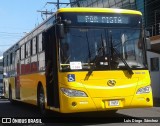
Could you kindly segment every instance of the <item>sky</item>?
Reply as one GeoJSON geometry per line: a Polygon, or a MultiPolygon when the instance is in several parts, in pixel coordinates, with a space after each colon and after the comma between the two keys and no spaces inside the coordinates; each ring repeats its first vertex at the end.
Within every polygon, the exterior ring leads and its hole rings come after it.
{"type": "MultiPolygon", "coordinates": [[[[45,15],[42,16],[40,12],[36,12],[39,11],[46,11],[46,10],[54,12],[56,11],[56,6],[53,4],[45,4],[48,2],[56,2],[57,0],[1,0],[0,3],[0,56],[2,56],[4,51],[5,51],[19,40],[27,33],[29,32],[41,23],[44,21],[42,20],[47,18],[46,17],[45,15]]],[[[61,2],[69,2],[69,0],[59,0],[61,2]]],[[[66,5],[62,5],[59,7],[66,7],[66,5]]]]}

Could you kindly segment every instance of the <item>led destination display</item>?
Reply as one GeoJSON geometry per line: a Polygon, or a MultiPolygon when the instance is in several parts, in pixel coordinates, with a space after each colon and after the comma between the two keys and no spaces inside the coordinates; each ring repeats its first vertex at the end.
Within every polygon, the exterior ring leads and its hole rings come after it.
{"type": "Polygon", "coordinates": [[[97,16],[93,15],[78,15],[77,18],[77,22],[82,23],[98,23],[113,24],[129,24],[129,17],[125,16],[103,16],[95,15],[97,16]]]}

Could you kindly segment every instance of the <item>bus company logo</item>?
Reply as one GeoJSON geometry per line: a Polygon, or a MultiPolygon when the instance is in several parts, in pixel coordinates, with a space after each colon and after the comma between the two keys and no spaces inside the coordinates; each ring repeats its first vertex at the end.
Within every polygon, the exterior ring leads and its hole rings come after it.
{"type": "Polygon", "coordinates": [[[108,86],[115,86],[116,82],[115,80],[109,80],[107,83],[108,86]]]}
{"type": "Polygon", "coordinates": [[[2,118],[2,123],[11,123],[11,118],[2,118]]]}

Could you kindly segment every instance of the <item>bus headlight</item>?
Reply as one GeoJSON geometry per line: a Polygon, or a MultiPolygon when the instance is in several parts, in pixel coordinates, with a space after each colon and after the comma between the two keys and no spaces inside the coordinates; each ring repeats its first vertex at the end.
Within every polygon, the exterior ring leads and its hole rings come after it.
{"type": "Polygon", "coordinates": [[[82,91],[76,90],[65,88],[61,88],[61,91],[66,95],[70,97],[87,97],[86,93],[82,91]]]}
{"type": "Polygon", "coordinates": [[[151,86],[147,86],[145,87],[139,88],[136,94],[138,94],[149,93],[151,90],[151,86]]]}

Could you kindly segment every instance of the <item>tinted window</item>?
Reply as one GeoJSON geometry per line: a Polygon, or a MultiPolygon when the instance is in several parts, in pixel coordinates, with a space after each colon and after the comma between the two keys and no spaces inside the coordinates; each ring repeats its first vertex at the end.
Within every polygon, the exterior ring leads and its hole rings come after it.
{"type": "Polygon", "coordinates": [[[24,59],[24,50],[25,48],[24,47],[26,46],[22,45],[21,50],[21,59],[24,59]]]}
{"type": "Polygon", "coordinates": [[[37,37],[35,37],[34,39],[33,37],[32,46],[32,55],[36,54],[37,52],[37,37]]]}

